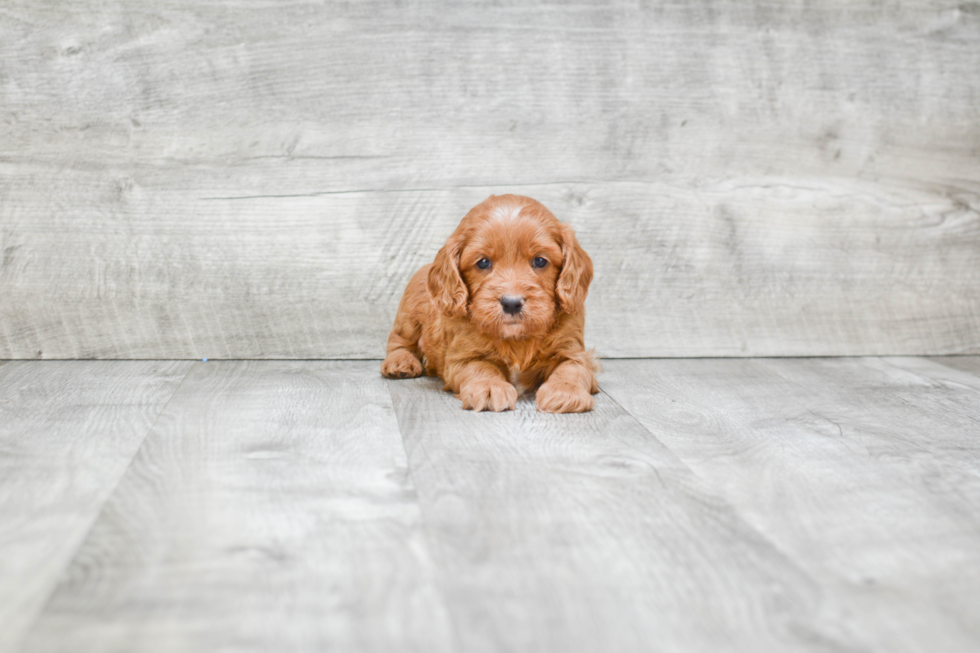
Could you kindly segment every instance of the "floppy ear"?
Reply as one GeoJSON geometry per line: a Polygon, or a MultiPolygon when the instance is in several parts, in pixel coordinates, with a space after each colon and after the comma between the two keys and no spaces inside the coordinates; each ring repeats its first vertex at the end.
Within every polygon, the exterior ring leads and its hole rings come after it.
{"type": "Polygon", "coordinates": [[[462,235],[456,231],[438,252],[428,275],[427,286],[431,298],[439,310],[446,315],[452,317],[464,317],[467,311],[468,291],[461,277],[459,270],[459,258],[464,242],[462,235]]]}
{"type": "Polygon", "coordinates": [[[563,262],[556,288],[560,308],[566,313],[573,314],[583,306],[593,275],[593,268],[591,258],[580,246],[571,227],[563,224],[562,233],[562,242],[563,262]]]}

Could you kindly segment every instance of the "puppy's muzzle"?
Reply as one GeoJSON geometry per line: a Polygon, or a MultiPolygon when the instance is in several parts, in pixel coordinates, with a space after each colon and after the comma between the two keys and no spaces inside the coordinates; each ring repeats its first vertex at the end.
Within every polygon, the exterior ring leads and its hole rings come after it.
{"type": "Polygon", "coordinates": [[[509,315],[516,315],[520,313],[526,300],[522,297],[511,295],[505,295],[500,298],[500,303],[505,313],[509,315]]]}

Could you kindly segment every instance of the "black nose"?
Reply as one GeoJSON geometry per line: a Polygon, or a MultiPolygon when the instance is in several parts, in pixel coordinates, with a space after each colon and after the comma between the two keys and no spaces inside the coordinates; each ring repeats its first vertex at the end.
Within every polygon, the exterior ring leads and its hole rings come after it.
{"type": "Polygon", "coordinates": [[[505,313],[512,315],[518,314],[521,310],[525,302],[523,297],[508,295],[501,296],[500,302],[505,313]]]}

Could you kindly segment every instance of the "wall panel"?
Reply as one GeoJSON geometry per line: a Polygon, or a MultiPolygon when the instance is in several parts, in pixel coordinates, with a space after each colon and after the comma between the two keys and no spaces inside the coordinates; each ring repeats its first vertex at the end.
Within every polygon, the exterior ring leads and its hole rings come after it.
{"type": "Polygon", "coordinates": [[[0,358],[359,358],[380,356],[401,290],[413,270],[430,259],[466,209],[492,192],[534,195],[575,226],[597,265],[590,301],[587,340],[606,356],[846,355],[980,353],[980,15],[970,4],[835,2],[778,5],[739,2],[558,4],[350,3],[180,2],[145,3],[8,2],[0,23],[0,358]]]}

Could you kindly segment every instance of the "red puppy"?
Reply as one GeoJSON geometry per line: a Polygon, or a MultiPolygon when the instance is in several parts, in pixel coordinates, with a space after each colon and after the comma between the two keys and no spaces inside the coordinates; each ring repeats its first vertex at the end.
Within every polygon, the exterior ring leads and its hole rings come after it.
{"type": "Polygon", "coordinates": [[[464,409],[501,411],[514,408],[519,394],[536,387],[537,410],[548,412],[581,412],[593,409],[593,394],[598,392],[596,358],[583,348],[584,302],[593,274],[591,259],[579,245],[571,228],[559,222],[547,208],[527,196],[492,196],[469,211],[430,265],[423,266],[410,281],[400,303],[380,372],[388,378],[414,378],[424,373],[439,376],[461,401],[464,409]]]}

